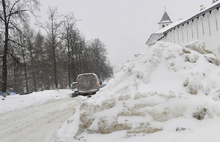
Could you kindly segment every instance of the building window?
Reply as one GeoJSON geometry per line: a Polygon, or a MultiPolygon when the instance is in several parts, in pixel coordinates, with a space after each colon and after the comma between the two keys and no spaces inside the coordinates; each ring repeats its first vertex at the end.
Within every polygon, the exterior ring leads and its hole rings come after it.
{"type": "Polygon", "coordinates": [[[164,26],[166,25],[162,25],[162,28],[166,27],[164,26]]]}

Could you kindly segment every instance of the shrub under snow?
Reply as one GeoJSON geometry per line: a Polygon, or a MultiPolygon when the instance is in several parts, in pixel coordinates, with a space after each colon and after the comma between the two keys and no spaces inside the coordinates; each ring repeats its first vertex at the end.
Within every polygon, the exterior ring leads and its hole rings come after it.
{"type": "MultiPolygon", "coordinates": [[[[133,61],[123,65],[114,77],[107,85],[91,98],[86,98],[81,102],[79,119],[80,121],[78,133],[82,132],[95,133],[100,133],[105,134],[121,130],[126,130],[127,134],[134,133],[151,133],[163,130],[166,122],[174,118],[195,119],[201,120],[207,117],[207,119],[220,116],[220,106],[218,101],[220,100],[220,72],[219,61],[213,53],[205,48],[205,43],[198,41],[184,45],[180,45],[162,42],[158,42],[154,45],[150,47],[140,56],[133,61]]],[[[185,128],[180,128],[176,126],[177,130],[185,130],[185,128]]]]}

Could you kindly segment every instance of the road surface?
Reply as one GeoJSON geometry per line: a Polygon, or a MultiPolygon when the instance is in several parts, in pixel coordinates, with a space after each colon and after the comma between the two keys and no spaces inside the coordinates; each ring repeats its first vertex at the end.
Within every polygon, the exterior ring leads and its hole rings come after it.
{"type": "Polygon", "coordinates": [[[28,107],[12,111],[6,113],[0,114],[0,141],[3,142],[49,142],[52,138],[53,135],[56,131],[58,129],[63,125],[68,118],[72,115],[74,107],[78,106],[78,105],[77,101],[73,98],[66,98],[62,99],[49,102],[40,105],[28,107]]]}

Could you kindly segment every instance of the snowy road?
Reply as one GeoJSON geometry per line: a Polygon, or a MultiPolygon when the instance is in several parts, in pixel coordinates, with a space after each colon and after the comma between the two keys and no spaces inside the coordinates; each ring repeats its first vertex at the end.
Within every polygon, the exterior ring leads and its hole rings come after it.
{"type": "Polygon", "coordinates": [[[3,142],[44,142],[42,141],[49,142],[52,137],[55,131],[64,124],[66,120],[70,117],[73,112],[73,108],[77,106],[79,106],[78,105],[77,101],[73,98],[65,98],[63,99],[57,100],[50,102],[45,103],[40,105],[28,107],[22,109],[11,111],[6,113],[0,114],[0,141],[3,142]]]}

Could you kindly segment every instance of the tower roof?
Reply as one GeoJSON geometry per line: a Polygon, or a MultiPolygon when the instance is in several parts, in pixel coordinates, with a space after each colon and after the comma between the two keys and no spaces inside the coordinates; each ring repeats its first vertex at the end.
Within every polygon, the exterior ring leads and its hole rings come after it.
{"type": "Polygon", "coordinates": [[[168,23],[172,23],[172,22],[166,11],[165,12],[160,22],[158,23],[164,23],[164,22],[168,23]]]}

